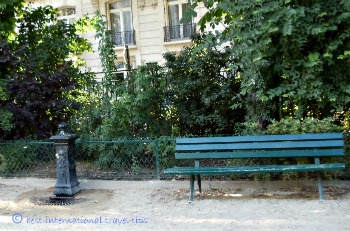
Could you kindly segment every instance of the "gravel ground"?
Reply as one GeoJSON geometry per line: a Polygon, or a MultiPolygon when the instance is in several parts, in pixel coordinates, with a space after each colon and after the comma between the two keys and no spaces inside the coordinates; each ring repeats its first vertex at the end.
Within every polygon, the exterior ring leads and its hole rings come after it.
{"type": "Polygon", "coordinates": [[[197,191],[194,203],[188,203],[189,181],[107,181],[80,179],[82,191],[74,197],[77,203],[60,206],[46,205],[45,203],[54,191],[55,179],[20,178],[0,178],[0,230],[128,230],[150,230],[154,231],[175,230],[207,231],[250,230],[258,231],[267,230],[296,230],[335,231],[350,230],[350,181],[325,181],[326,200],[319,202],[316,181],[268,181],[264,182],[246,181],[202,181],[204,191],[200,197],[197,191]]]}

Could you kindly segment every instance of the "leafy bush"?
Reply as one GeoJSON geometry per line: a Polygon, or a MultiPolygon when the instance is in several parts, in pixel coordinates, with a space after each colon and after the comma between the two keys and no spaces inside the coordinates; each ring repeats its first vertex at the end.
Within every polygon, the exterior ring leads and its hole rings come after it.
{"type": "Polygon", "coordinates": [[[348,132],[350,132],[350,110],[349,110],[345,113],[344,114],[344,120],[342,122],[343,127],[344,125],[344,130],[348,132]]]}
{"type": "Polygon", "coordinates": [[[133,147],[123,145],[119,144],[104,144],[106,145],[101,145],[100,150],[100,154],[97,160],[96,161],[96,165],[104,169],[108,169],[122,171],[131,167],[133,158],[134,151],[133,147]]]}
{"type": "Polygon", "coordinates": [[[331,118],[327,118],[320,120],[313,118],[306,118],[302,120],[294,119],[283,119],[280,121],[273,121],[267,128],[266,134],[293,134],[314,133],[318,133],[337,132],[341,132],[342,128],[342,127],[335,124],[331,118]]]}
{"type": "MultiPolygon", "coordinates": [[[[294,134],[315,133],[341,132],[342,127],[335,124],[332,118],[327,118],[320,120],[313,118],[306,118],[302,120],[294,119],[283,119],[280,121],[273,121],[267,128],[266,134],[294,134]]],[[[293,179],[303,177],[307,178],[311,175],[307,173],[283,173],[283,179],[293,179]]],[[[298,158],[295,160],[297,164],[302,164],[313,163],[314,160],[302,158],[298,158]]],[[[327,177],[331,177],[334,172],[331,174],[323,174],[327,177]]],[[[289,164],[288,160],[286,163],[289,164]]],[[[335,158],[338,159],[340,158],[335,158]]]]}
{"type": "Polygon", "coordinates": [[[325,117],[332,116],[336,113],[342,114],[349,108],[350,82],[349,62],[350,52],[349,34],[350,22],[350,0],[330,1],[326,0],[298,1],[283,0],[267,1],[248,0],[242,1],[208,1],[194,0],[185,17],[190,22],[192,16],[197,14],[194,9],[201,3],[208,9],[198,23],[201,30],[206,30],[209,25],[213,28],[225,21],[225,29],[215,31],[215,37],[211,40],[219,45],[228,44],[228,51],[239,60],[228,67],[234,70],[241,69],[241,84],[239,93],[233,96],[237,99],[227,103],[234,105],[239,105],[251,110],[257,115],[267,116],[278,120],[289,116],[303,118],[308,116],[317,117],[325,117]]]}
{"type": "Polygon", "coordinates": [[[155,158],[159,157],[159,163],[162,168],[165,168],[174,167],[176,162],[177,162],[174,157],[175,151],[175,139],[169,138],[161,138],[156,140],[154,141],[156,142],[152,142],[147,145],[147,151],[151,153],[155,158]]]}
{"type": "Polygon", "coordinates": [[[0,173],[9,174],[17,173],[19,171],[24,170],[34,165],[36,160],[36,146],[28,145],[24,142],[4,142],[0,144],[0,173]]]}
{"type": "Polygon", "coordinates": [[[0,84],[2,89],[6,82],[6,96],[0,91],[0,110],[1,116],[5,115],[7,120],[11,119],[12,127],[6,126],[1,121],[0,128],[0,138],[9,140],[35,137],[36,138],[47,138],[57,130],[58,123],[64,120],[68,120],[80,107],[85,95],[81,92],[83,87],[91,76],[81,72],[80,67],[83,63],[79,57],[83,52],[91,50],[91,45],[88,40],[80,36],[78,26],[81,20],[77,20],[74,24],[66,25],[63,21],[57,20],[57,10],[50,6],[34,8],[30,6],[25,8],[23,15],[17,19],[18,35],[16,39],[10,42],[0,40],[0,84]],[[11,111],[12,117],[8,117],[11,111]]]}
{"type": "Polygon", "coordinates": [[[265,133],[265,131],[261,129],[260,124],[261,123],[255,122],[243,122],[238,130],[238,135],[243,135],[241,136],[248,135],[261,135],[265,133]]]}
{"type": "MultiPolygon", "coordinates": [[[[320,120],[313,118],[306,118],[302,120],[294,119],[283,119],[280,121],[274,121],[269,125],[266,130],[261,130],[259,123],[251,122],[247,122],[243,123],[243,128],[240,134],[243,135],[247,135],[280,134],[292,134],[315,133],[341,132],[342,127],[335,124],[331,118],[327,118],[320,120]]],[[[304,164],[313,163],[314,159],[302,158],[297,158],[293,159],[289,158],[267,159],[262,160],[253,158],[254,159],[242,160],[233,160],[229,163],[239,165],[262,165],[266,164],[270,165],[277,164],[277,165],[284,164],[304,164]]],[[[286,172],[281,175],[284,180],[285,179],[293,179],[308,178],[313,174],[307,173],[300,173],[286,172]]],[[[279,177],[281,174],[275,173],[277,174],[253,174],[250,176],[255,178],[253,179],[266,180],[270,179],[273,177],[279,177]]],[[[338,174],[336,171],[336,173],[332,172],[331,174],[323,174],[327,177],[332,177],[338,174]]]]}
{"type": "Polygon", "coordinates": [[[209,42],[212,40],[210,35],[196,35],[194,45],[186,47],[178,54],[174,52],[168,52],[163,55],[166,61],[167,75],[169,87],[169,95],[168,100],[173,108],[173,113],[174,119],[172,125],[177,127],[181,136],[186,135],[199,135],[232,134],[236,133],[237,124],[243,122],[246,112],[241,108],[231,108],[234,103],[233,97],[239,92],[241,84],[239,72],[230,70],[229,66],[234,65],[236,61],[233,54],[229,52],[227,48],[219,49],[209,42]]]}
{"type": "Polygon", "coordinates": [[[138,152],[136,147],[135,149],[135,145],[127,142],[115,141],[83,141],[77,142],[77,160],[90,161],[95,162],[96,166],[106,170],[120,170],[130,168],[132,162],[132,158],[134,154],[138,152]]]}

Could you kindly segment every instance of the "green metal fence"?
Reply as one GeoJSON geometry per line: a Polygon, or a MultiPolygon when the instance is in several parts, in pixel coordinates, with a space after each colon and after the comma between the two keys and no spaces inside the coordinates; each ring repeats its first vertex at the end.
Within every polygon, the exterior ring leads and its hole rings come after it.
{"type": "MultiPolygon", "coordinates": [[[[75,146],[76,150],[76,165],[78,178],[95,179],[144,180],[142,179],[160,179],[171,178],[163,175],[163,169],[175,166],[192,166],[194,161],[179,161],[174,159],[175,147],[175,138],[168,137],[162,138],[124,139],[102,140],[84,140],[78,139],[75,146]]],[[[56,164],[54,143],[50,141],[9,141],[7,142],[0,142],[0,177],[56,177],[56,164]]],[[[340,177],[350,179],[350,136],[345,136],[346,145],[345,147],[347,155],[344,159],[347,169],[340,177]]],[[[204,165],[216,164],[224,165],[233,163],[229,161],[216,163],[215,161],[207,160],[204,165]]],[[[214,179],[221,179],[219,176],[214,179]]],[[[176,177],[181,178],[181,176],[176,177]]]]}
{"type": "MultiPolygon", "coordinates": [[[[82,178],[115,179],[158,179],[166,177],[162,173],[164,169],[175,165],[174,155],[175,143],[175,138],[147,138],[143,139],[124,139],[102,140],[76,140],[76,164],[78,177],[82,178]]],[[[0,142],[0,176],[10,177],[17,176],[56,177],[55,149],[53,142],[43,141],[14,141],[10,142],[0,142]]]]}
{"type": "MultiPolygon", "coordinates": [[[[49,142],[37,141],[9,141],[5,142],[0,142],[0,174],[3,176],[24,176],[45,175],[49,176],[49,166],[51,162],[53,162],[55,153],[53,143],[49,142]]],[[[55,173],[55,169],[51,172],[55,173]]]]}

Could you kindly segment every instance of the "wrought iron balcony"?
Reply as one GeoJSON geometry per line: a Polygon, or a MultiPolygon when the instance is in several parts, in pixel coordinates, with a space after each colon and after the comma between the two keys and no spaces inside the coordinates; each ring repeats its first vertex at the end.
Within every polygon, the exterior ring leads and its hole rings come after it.
{"type": "Polygon", "coordinates": [[[131,45],[135,45],[135,31],[133,30],[131,31],[125,31],[112,33],[112,40],[116,45],[117,46],[128,45],[133,44],[131,45]]]}
{"type": "Polygon", "coordinates": [[[196,32],[196,24],[181,24],[183,25],[169,26],[164,27],[164,41],[167,42],[175,40],[179,40],[181,39],[188,38],[196,32]]]}

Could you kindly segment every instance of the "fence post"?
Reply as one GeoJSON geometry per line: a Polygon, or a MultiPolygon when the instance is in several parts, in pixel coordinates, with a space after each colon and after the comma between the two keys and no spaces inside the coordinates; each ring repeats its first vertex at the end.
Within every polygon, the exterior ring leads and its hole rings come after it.
{"type": "Polygon", "coordinates": [[[156,171],[157,179],[160,179],[160,162],[159,147],[159,138],[156,138],[155,148],[156,164],[156,171]]]}

